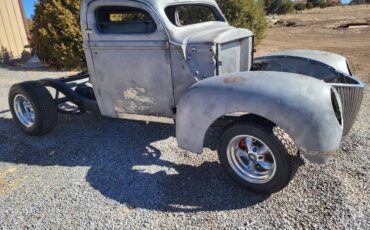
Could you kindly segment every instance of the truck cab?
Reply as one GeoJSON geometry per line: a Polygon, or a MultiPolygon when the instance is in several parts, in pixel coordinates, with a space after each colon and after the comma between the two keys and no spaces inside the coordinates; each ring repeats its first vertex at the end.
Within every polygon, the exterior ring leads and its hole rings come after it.
{"type": "Polygon", "coordinates": [[[182,95],[190,86],[203,79],[222,74],[234,72],[249,71],[252,65],[253,33],[246,29],[239,29],[229,25],[215,1],[148,1],[83,1],[81,15],[87,15],[81,18],[82,31],[84,35],[84,46],[92,82],[100,87],[93,89],[103,115],[111,117],[126,117],[135,115],[141,115],[172,118],[176,107],[182,95]]]}

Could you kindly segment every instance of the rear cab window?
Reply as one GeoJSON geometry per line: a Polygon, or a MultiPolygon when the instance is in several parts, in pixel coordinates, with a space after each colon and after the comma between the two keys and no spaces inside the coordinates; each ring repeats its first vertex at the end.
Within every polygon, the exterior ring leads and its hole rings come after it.
{"type": "Polygon", "coordinates": [[[149,13],[142,9],[131,7],[121,6],[123,7],[111,6],[103,6],[105,7],[98,8],[96,12],[96,16],[98,31],[103,34],[147,34],[155,32],[157,30],[157,26],[154,20],[149,13]]]}

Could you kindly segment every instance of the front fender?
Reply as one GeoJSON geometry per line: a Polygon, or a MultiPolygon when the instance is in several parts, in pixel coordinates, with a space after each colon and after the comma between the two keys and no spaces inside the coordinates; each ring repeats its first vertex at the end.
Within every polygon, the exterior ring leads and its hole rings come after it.
{"type": "Polygon", "coordinates": [[[214,77],[198,82],[188,89],[179,102],[176,117],[176,133],[178,144],[181,148],[197,153],[202,153],[205,133],[214,121],[223,116],[228,114],[242,112],[261,116],[273,122],[288,132],[303,153],[312,153],[317,154],[333,152],[337,149],[340,143],[343,130],[335,115],[331,99],[331,86],[319,80],[306,76],[290,73],[257,71],[259,72],[243,72],[214,77]]]}

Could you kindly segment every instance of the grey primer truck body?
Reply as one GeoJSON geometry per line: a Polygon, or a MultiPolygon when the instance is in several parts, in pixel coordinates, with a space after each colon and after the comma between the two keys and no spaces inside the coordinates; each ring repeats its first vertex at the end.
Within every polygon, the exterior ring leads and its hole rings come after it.
{"type": "Polygon", "coordinates": [[[181,148],[196,153],[202,153],[205,135],[208,129],[216,124],[226,126],[220,137],[217,150],[221,163],[229,174],[241,184],[255,191],[274,192],[284,187],[293,175],[293,163],[288,155],[298,155],[298,150],[310,160],[321,163],[330,159],[338,148],[343,135],[348,134],[358,113],[362,101],[364,85],[353,76],[346,59],[342,56],[322,51],[302,50],[293,50],[273,53],[262,57],[254,58],[254,36],[250,30],[230,26],[214,0],[81,0],[81,26],[83,37],[83,45],[87,62],[88,72],[60,79],[46,79],[16,84],[9,90],[9,103],[12,114],[20,128],[28,134],[36,136],[48,133],[56,126],[58,113],[77,114],[87,112],[98,113],[106,117],[176,124],[176,140],[181,148]],[[45,87],[56,89],[55,98],[45,87]],[[295,149],[294,153],[288,151],[295,149]]]}
{"type": "Polygon", "coordinates": [[[361,103],[363,84],[352,77],[345,58],[338,55],[319,51],[296,50],[277,53],[253,60],[253,35],[251,31],[230,26],[214,0],[199,1],[195,0],[182,1],[166,0],[83,0],[81,7],[81,23],[84,40],[84,46],[90,77],[101,114],[107,117],[169,122],[176,118],[176,135],[179,146],[187,150],[198,153],[202,153],[204,136],[208,128],[219,118],[235,114],[254,114],[269,120],[287,131],[298,147],[309,159],[319,162],[324,160],[338,148],[345,126],[345,134],[351,128],[361,103]],[[129,33],[101,32],[97,12],[107,6],[118,9],[122,7],[133,7],[145,11],[152,19],[155,29],[149,33],[129,33]],[[218,20],[178,27],[170,19],[166,10],[173,5],[185,5],[194,4],[209,6],[214,12],[218,20]],[[340,104],[339,112],[333,108],[333,100],[340,104]],[[354,94],[356,98],[349,102],[347,98],[354,94]]]}
{"type": "Polygon", "coordinates": [[[116,118],[176,124],[176,136],[179,147],[195,153],[202,153],[206,132],[210,127],[224,126],[217,143],[217,151],[220,162],[226,173],[240,185],[252,191],[266,193],[274,193],[284,188],[294,176],[300,153],[313,162],[324,163],[333,156],[344,135],[348,134],[354,123],[362,102],[364,85],[354,77],[345,58],[339,55],[322,51],[302,50],[292,50],[273,53],[262,57],[254,58],[254,36],[251,31],[230,26],[214,0],[81,0],[81,25],[83,37],[83,45],[89,71],[65,78],[24,82],[13,85],[9,92],[9,106],[15,121],[25,133],[35,136],[43,135],[53,130],[57,123],[58,113],[77,114],[88,112],[116,118]],[[54,88],[56,92],[54,98],[48,88],[54,88]]]}

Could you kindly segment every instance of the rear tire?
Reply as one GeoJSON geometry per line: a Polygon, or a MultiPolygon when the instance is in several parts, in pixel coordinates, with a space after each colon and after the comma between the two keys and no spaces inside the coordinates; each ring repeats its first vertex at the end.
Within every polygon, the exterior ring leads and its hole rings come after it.
{"type": "Polygon", "coordinates": [[[9,103],[10,109],[14,119],[19,127],[27,134],[33,136],[38,136],[46,134],[52,131],[56,127],[58,113],[57,112],[57,107],[54,100],[47,89],[40,83],[35,81],[29,81],[14,85],[10,90],[9,95],[9,103]]]}
{"type": "Polygon", "coordinates": [[[268,122],[252,121],[241,121],[229,125],[221,136],[218,149],[218,153],[221,164],[228,175],[241,186],[249,190],[259,193],[264,193],[269,194],[277,192],[287,186],[294,175],[297,168],[295,156],[291,156],[299,153],[290,137],[281,129],[268,122]]]}

